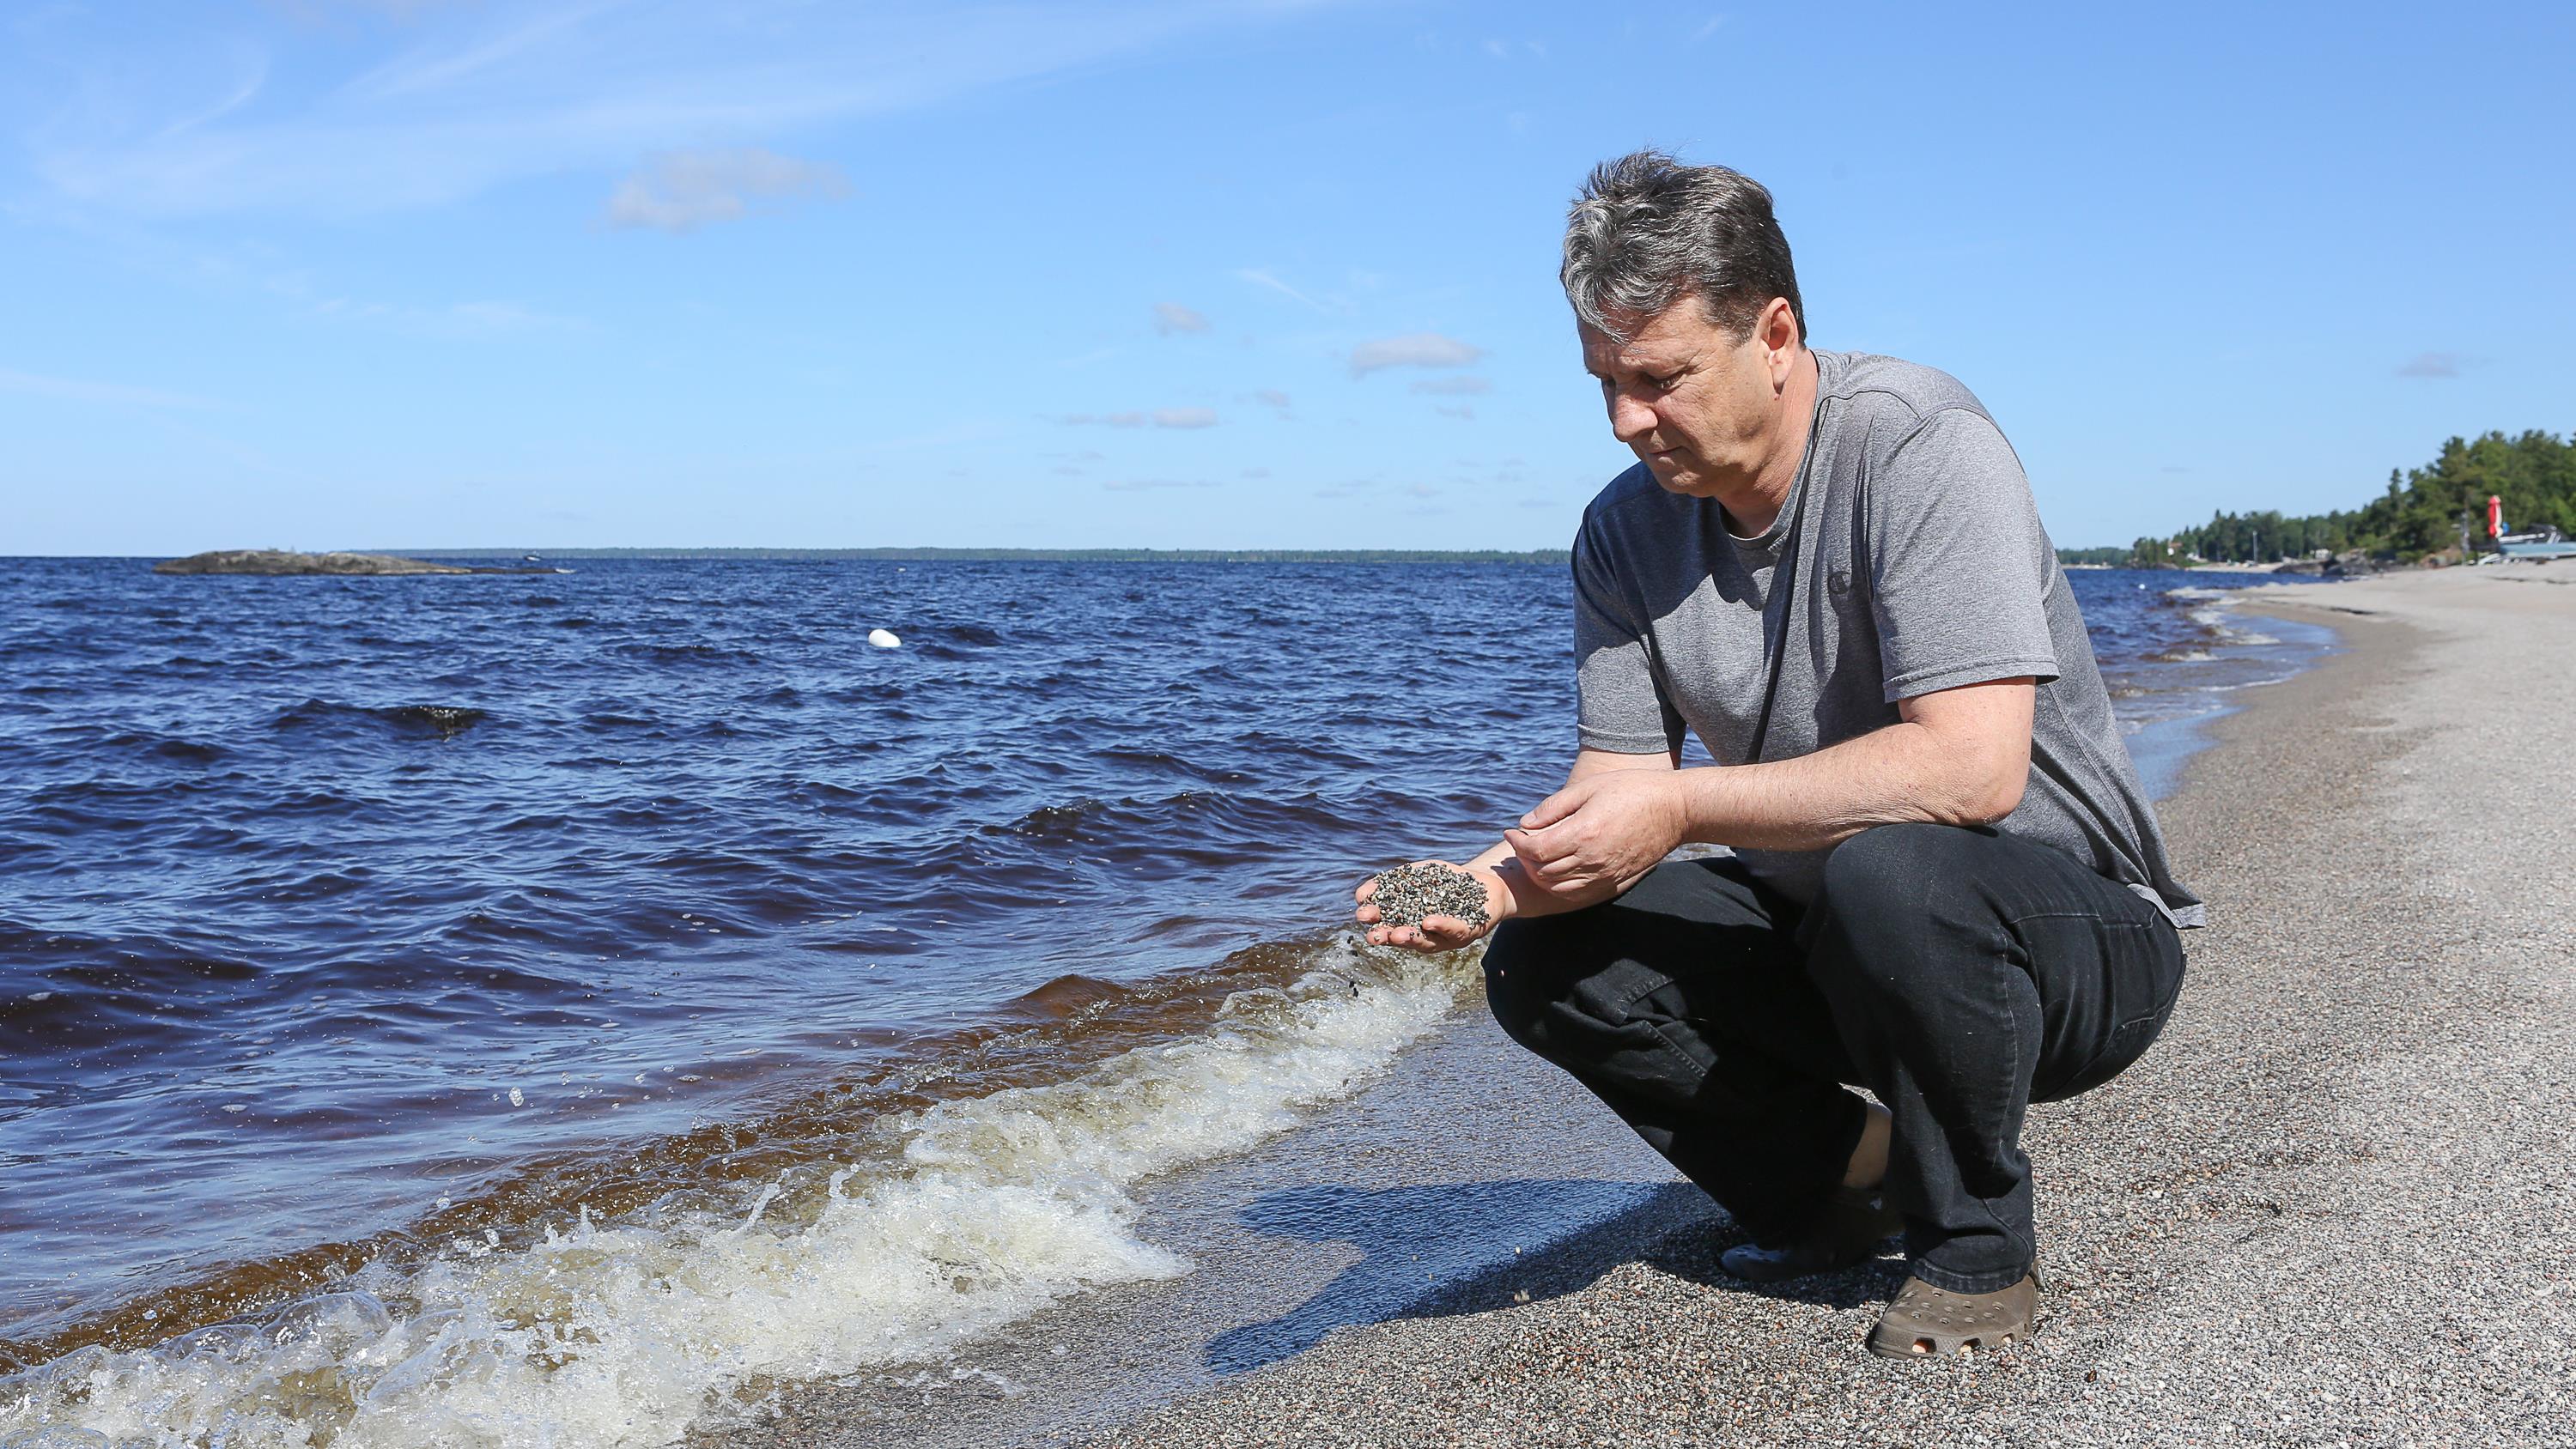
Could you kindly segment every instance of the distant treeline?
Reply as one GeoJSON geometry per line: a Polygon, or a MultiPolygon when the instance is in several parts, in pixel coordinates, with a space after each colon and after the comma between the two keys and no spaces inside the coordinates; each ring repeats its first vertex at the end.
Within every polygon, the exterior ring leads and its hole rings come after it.
{"type": "Polygon", "coordinates": [[[2576,444],[2536,429],[2511,438],[2492,431],[2470,442],[2453,436],[2430,465],[2391,473],[2384,494],[2353,510],[2290,518],[2272,510],[2245,514],[2218,512],[2209,522],[2160,538],[2139,538],[2127,549],[2061,550],[2061,561],[2151,566],[2194,561],[2257,563],[2311,557],[2315,551],[2363,551],[2374,557],[2410,563],[2457,547],[2465,515],[2473,548],[2484,539],[2488,497],[2500,497],[2507,524],[2517,530],[2551,525],[2576,536],[2576,444]]]}
{"type": "Polygon", "coordinates": [[[1567,550],[1312,550],[1278,549],[1222,550],[1164,549],[980,549],[923,547],[917,548],[796,549],[792,548],[614,548],[389,550],[406,557],[425,559],[519,559],[533,555],[548,560],[619,559],[649,560],[818,561],[899,561],[1001,562],[1022,561],[1240,563],[1492,563],[1567,566],[1567,550]]]}

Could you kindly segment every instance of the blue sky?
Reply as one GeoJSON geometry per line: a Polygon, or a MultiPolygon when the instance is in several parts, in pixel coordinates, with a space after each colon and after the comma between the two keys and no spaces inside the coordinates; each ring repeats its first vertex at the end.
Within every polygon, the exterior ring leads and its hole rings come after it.
{"type": "Polygon", "coordinates": [[[1949,369],[1983,396],[2021,452],[2059,543],[2121,542],[2229,508],[2350,506],[2455,432],[2576,427],[2576,12],[2559,5],[1924,8],[1255,3],[965,5],[549,2],[21,4],[0,13],[0,553],[177,553],[225,546],[1563,546],[1584,500],[1627,461],[1607,432],[1552,275],[1564,204],[1592,162],[1646,143],[1747,170],[1777,194],[1819,346],[1886,352],[1949,369]]]}

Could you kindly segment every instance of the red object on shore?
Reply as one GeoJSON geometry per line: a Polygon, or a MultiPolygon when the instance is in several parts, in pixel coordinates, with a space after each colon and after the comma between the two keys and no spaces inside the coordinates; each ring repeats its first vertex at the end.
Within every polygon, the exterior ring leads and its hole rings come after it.
{"type": "Polygon", "coordinates": [[[2491,495],[2489,499],[2489,525],[2491,538],[2502,538],[2505,527],[2501,512],[2500,496],[2491,495]]]}

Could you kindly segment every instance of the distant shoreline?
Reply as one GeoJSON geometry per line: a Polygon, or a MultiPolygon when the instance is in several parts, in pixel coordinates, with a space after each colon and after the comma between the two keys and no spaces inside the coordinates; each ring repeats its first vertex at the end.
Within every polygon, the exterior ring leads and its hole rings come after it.
{"type": "Polygon", "coordinates": [[[574,548],[406,549],[385,551],[423,559],[541,558],[548,560],[623,560],[984,562],[1422,563],[1497,563],[1566,566],[1571,558],[1567,550],[1447,550],[1155,549],[1145,548],[1057,549],[885,548],[745,548],[574,548]]]}

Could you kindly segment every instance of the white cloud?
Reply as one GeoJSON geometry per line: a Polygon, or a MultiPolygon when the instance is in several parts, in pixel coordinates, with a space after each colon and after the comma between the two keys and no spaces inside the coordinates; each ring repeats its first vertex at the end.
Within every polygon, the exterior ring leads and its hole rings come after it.
{"type": "Polygon", "coordinates": [[[1221,421],[1214,409],[1201,407],[1156,408],[1150,411],[1125,411],[1100,414],[1081,413],[1065,415],[1058,420],[1068,426],[1096,425],[1125,428],[1152,426],[1169,429],[1197,429],[1215,426],[1221,421]]]}
{"type": "Polygon", "coordinates": [[[2396,369],[2396,376],[2407,378],[2432,379],[2458,378],[2469,360],[2456,353],[2427,350],[2396,369]]]}
{"type": "Polygon", "coordinates": [[[1277,292],[1318,310],[1324,310],[1323,305],[1307,294],[1283,281],[1268,271],[1254,268],[1245,268],[1236,270],[1235,275],[1242,280],[1277,292]]]}
{"type": "Polygon", "coordinates": [[[836,167],[789,157],[758,146],[671,151],[653,156],[644,167],[621,181],[607,204],[606,220],[619,227],[646,227],[683,234],[710,223],[742,218],[754,202],[848,195],[849,182],[836,167]]]}
{"type": "Polygon", "coordinates": [[[1441,334],[1424,332],[1376,340],[1361,345],[1350,354],[1349,363],[1352,374],[1357,377],[1388,367],[1409,366],[1439,368],[1471,365],[1484,355],[1481,349],[1441,334]]]}
{"type": "Polygon", "coordinates": [[[1479,376],[1463,375],[1458,376],[1417,380],[1410,385],[1410,392],[1433,395],[1481,395],[1491,392],[1491,381],[1479,376]]]}
{"type": "Polygon", "coordinates": [[[65,198],[102,209],[165,216],[260,212],[344,217],[444,205],[514,180],[628,165],[635,156],[681,143],[726,148],[768,143],[855,117],[903,112],[1113,59],[1218,28],[1272,25],[1314,5],[1241,0],[1083,0],[1047,6],[954,5],[905,0],[857,7],[763,0],[708,7],[674,0],[554,0],[532,9],[480,5],[422,6],[390,37],[400,50],[364,73],[259,90],[258,106],[230,104],[245,87],[239,51],[280,48],[255,20],[222,20],[230,32],[139,48],[121,7],[63,8],[1,60],[14,112],[39,118],[21,141],[39,177],[65,198]]]}
{"type": "Polygon", "coordinates": [[[426,306],[360,301],[344,297],[305,298],[315,316],[334,322],[373,324],[404,335],[447,341],[477,341],[545,333],[566,334],[589,330],[587,323],[506,301],[472,301],[436,306],[426,306]]]}
{"type": "Polygon", "coordinates": [[[1201,333],[1209,330],[1210,323],[1204,315],[1191,308],[1177,303],[1163,302],[1154,305],[1154,325],[1158,334],[1169,335],[1177,333],[1201,333]]]}

